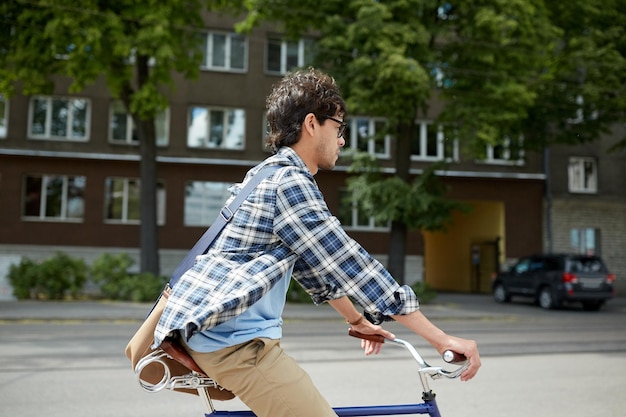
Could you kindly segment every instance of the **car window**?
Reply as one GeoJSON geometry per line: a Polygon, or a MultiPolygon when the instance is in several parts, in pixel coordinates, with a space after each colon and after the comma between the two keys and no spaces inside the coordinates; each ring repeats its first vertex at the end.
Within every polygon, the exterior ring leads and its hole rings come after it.
{"type": "Polygon", "coordinates": [[[570,260],[569,265],[569,272],[573,272],[574,273],[583,271],[583,267],[581,262],[578,260],[570,260]]]}
{"type": "Polygon", "coordinates": [[[539,271],[545,269],[543,260],[539,259],[533,259],[529,266],[529,271],[532,272],[539,271]]]}
{"type": "Polygon", "coordinates": [[[522,274],[528,272],[530,268],[530,259],[523,259],[517,263],[514,267],[514,272],[518,274],[522,274]]]}
{"type": "Polygon", "coordinates": [[[569,271],[574,273],[579,272],[585,273],[602,272],[602,273],[607,272],[606,268],[602,260],[596,257],[580,257],[570,260],[569,271]]]}

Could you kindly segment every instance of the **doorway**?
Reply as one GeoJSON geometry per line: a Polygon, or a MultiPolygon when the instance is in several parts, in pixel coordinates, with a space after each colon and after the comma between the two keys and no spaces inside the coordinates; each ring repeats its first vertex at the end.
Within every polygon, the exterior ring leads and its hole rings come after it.
{"type": "Polygon", "coordinates": [[[463,201],[472,207],[470,213],[453,212],[453,222],[446,232],[424,232],[424,281],[437,290],[464,292],[490,292],[491,274],[497,271],[498,266],[504,258],[505,222],[504,201],[463,201]],[[478,257],[472,261],[473,246],[477,246],[478,257]],[[478,262],[477,266],[474,261],[478,262]]]}
{"type": "Polygon", "coordinates": [[[492,277],[493,273],[499,271],[500,267],[499,256],[499,236],[495,240],[489,241],[473,242],[470,247],[471,255],[471,292],[478,293],[491,293],[492,277]]]}

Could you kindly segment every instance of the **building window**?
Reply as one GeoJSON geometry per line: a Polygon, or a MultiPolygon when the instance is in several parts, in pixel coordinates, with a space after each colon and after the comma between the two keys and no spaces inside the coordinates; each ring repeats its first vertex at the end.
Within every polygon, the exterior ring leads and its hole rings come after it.
{"type": "Polygon", "coordinates": [[[417,122],[411,144],[411,158],[414,160],[446,160],[459,161],[459,156],[458,142],[455,129],[449,126],[438,125],[428,122],[417,122]]]}
{"type": "Polygon", "coordinates": [[[434,88],[438,88],[442,89],[449,88],[454,86],[454,81],[451,77],[448,64],[444,62],[440,62],[427,65],[430,70],[431,82],[434,88]]]}
{"type": "Polygon", "coordinates": [[[5,138],[7,135],[8,111],[8,104],[2,95],[0,95],[0,138],[5,138]]]}
{"type": "Polygon", "coordinates": [[[523,138],[520,138],[516,141],[506,137],[501,144],[493,145],[486,145],[485,152],[485,159],[480,162],[485,163],[511,165],[523,165],[524,161],[523,138]]]}
{"type": "MultiPolygon", "coordinates": [[[[137,145],[139,142],[137,129],[131,115],[126,110],[124,106],[121,102],[117,101],[111,104],[110,109],[109,138],[110,142],[118,144],[130,144],[137,145]]],[[[155,116],[156,142],[158,146],[167,146],[168,142],[169,120],[169,109],[166,109],[155,116]]]]}
{"type": "Polygon", "coordinates": [[[261,141],[261,149],[266,152],[273,152],[273,150],[267,145],[267,141],[269,136],[269,124],[267,118],[267,114],[265,111],[263,114],[262,124],[261,141]]]}
{"type": "Polygon", "coordinates": [[[588,255],[595,255],[600,256],[600,229],[588,228],[576,229],[570,229],[570,245],[573,252],[588,255]]]}
{"type": "Polygon", "coordinates": [[[573,117],[567,119],[568,124],[578,124],[582,123],[586,121],[595,120],[598,118],[598,114],[597,110],[593,109],[592,106],[586,105],[583,96],[577,95],[573,100],[575,104],[574,105],[576,108],[575,113],[573,117]]]}
{"type": "MultiPolygon", "coordinates": [[[[108,177],[105,181],[105,220],[109,223],[140,224],[140,180],[136,178],[124,178],[108,177]]],[[[157,181],[157,224],[161,225],[165,224],[165,188],[163,182],[157,181]]]]}
{"type": "Polygon", "coordinates": [[[31,99],[29,114],[29,136],[33,138],[42,139],[53,139],[86,141],[88,137],[90,110],[89,101],[85,99],[46,97],[35,97],[31,99]]]}
{"type": "Polygon", "coordinates": [[[247,66],[247,44],[246,37],[240,34],[232,33],[208,32],[204,38],[204,48],[202,68],[212,70],[217,70],[239,72],[245,71],[247,66]]]}
{"type": "Polygon", "coordinates": [[[220,182],[189,181],[185,187],[185,203],[184,224],[187,226],[208,226],[214,222],[223,206],[230,195],[228,190],[231,185],[230,183],[220,182]]]}
{"type": "Polygon", "coordinates": [[[374,217],[370,217],[365,215],[361,212],[355,199],[351,197],[350,193],[345,188],[340,191],[340,203],[339,212],[337,216],[343,227],[347,229],[358,230],[381,231],[389,231],[389,224],[384,222],[376,221],[374,217]]]}
{"type": "Polygon", "coordinates": [[[227,149],[243,149],[244,145],[245,131],[245,110],[241,109],[233,109],[194,107],[189,110],[189,119],[187,141],[188,146],[194,148],[227,149]]]}
{"type": "Polygon", "coordinates": [[[298,41],[289,41],[276,37],[271,37],[267,39],[266,60],[266,71],[270,73],[280,74],[284,74],[296,68],[305,66],[311,63],[314,55],[313,46],[315,42],[311,39],[302,39],[298,41]]]}
{"type": "Polygon", "coordinates": [[[81,221],[84,215],[84,195],[86,184],[86,177],[82,176],[48,175],[27,175],[24,180],[24,189],[22,215],[25,219],[42,220],[81,221]]]}
{"type": "Polygon", "coordinates": [[[390,153],[390,136],[385,134],[386,120],[361,117],[347,119],[348,126],[344,135],[347,145],[350,149],[366,152],[381,158],[388,158],[390,153]]]}
{"type": "Polygon", "coordinates": [[[585,157],[571,157],[569,160],[568,173],[569,191],[573,193],[597,193],[597,166],[595,158],[585,157]]]}

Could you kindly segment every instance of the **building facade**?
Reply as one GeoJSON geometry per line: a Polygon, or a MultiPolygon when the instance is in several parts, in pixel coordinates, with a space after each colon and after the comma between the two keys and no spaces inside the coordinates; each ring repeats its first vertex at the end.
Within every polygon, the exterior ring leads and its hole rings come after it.
{"type": "MultiPolygon", "coordinates": [[[[52,96],[20,96],[0,100],[0,254],[10,260],[23,255],[38,260],[59,250],[91,260],[103,252],[127,252],[137,257],[139,250],[139,149],[131,118],[111,96],[102,79],[77,94],[68,94],[69,80],[58,78],[52,96]]],[[[269,29],[255,29],[248,37],[232,32],[233,20],[208,18],[205,36],[206,55],[198,80],[177,79],[166,111],[157,118],[158,148],[158,233],[162,274],[168,275],[214,219],[227,194],[228,185],[241,180],[248,169],[269,155],[263,144],[265,128],[264,113],[265,99],[271,88],[290,69],[307,64],[310,40],[287,41],[269,29]]],[[[447,169],[439,174],[450,190],[449,197],[466,203],[473,208],[468,214],[454,213],[454,224],[444,233],[410,232],[407,259],[407,282],[424,281],[441,290],[469,292],[489,292],[492,272],[518,257],[543,250],[545,178],[542,155],[516,151],[513,145],[487,149],[487,158],[479,161],[462,156],[458,139],[433,122],[437,106],[432,106],[429,114],[416,115],[417,132],[412,143],[412,175],[416,176],[433,161],[448,160],[447,169]]],[[[319,172],[316,178],[332,212],[339,217],[346,231],[384,263],[389,242],[389,227],[364,217],[344,200],[348,161],[341,158],[334,172],[319,172]]],[[[375,153],[383,166],[392,171],[395,139],[372,140],[385,121],[364,115],[349,115],[346,147],[375,153]]],[[[561,202],[555,196],[552,207],[556,218],[561,202]]]]}
{"type": "Polygon", "coordinates": [[[626,259],[624,255],[626,244],[626,149],[618,150],[612,149],[617,142],[626,136],[626,125],[615,125],[613,130],[605,135],[596,142],[574,146],[553,146],[548,150],[549,166],[548,175],[551,193],[546,200],[545,248],[554,252],[569,252],[595,254],[602,257],[610,271],[616,275],[615,285],[619,295],[626,295],[626,259]]]}

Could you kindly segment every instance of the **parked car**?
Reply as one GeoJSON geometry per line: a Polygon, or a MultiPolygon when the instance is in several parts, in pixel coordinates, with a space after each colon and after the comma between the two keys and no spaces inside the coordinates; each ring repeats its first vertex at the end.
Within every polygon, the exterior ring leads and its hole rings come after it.
{"type": "Polygon", "coordinates": [[[557,309],[565,302],[581,302],[584,309],[588,311],[598,310],[605,302],[614,296],[614,285],[615,275],[609,272],[605,264],[599,256],[568,254],[530,255],[521,259],[507,271],[495,274],[492,286],[494,300],[501,303],[510,301],[513,296],[530,297],[544,309],[557,309]]]}

